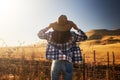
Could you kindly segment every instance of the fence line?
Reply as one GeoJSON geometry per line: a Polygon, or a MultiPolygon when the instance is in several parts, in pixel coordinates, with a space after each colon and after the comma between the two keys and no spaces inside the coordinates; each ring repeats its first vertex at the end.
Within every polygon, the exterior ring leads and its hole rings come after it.
{"type": "MultiPolygon", "coordinates": [[[[34,51],[31,55],[31,60],[27,60],[25,56],[24,49],[21,54],[21,58],[17,59],[12,57],[12,59],[10,54],[6,55],[2,55],[4,56],[0,58],[0,80],[1,80],[5,79],[10,80],[11,77],[11,80],[50,80],[50,71],[51,61],[47,61],[35,60],[34,51]]],[[[88,56],[86,59],[86,54],[83,54],[83,62],[84,63],[80,64],[80,67],[76,69],[74,67],[74,80],[119,80],[120,78],[120,64],[116,64],[116,57],[113,51],[112,54],[112,61],[110,58],[110,52],[105,53],[108,54],[105,56],[107,56],[105,61],[101,61],[101,63],[106,63],[104,64],[98,64],[96,56],[96,52],[94,49],[93,54],[93,60],[92,64],[87,63],[87,60],[88,56]]],[[[46,58],[42,56],[41,56],[40,58],[46,58]]]]}

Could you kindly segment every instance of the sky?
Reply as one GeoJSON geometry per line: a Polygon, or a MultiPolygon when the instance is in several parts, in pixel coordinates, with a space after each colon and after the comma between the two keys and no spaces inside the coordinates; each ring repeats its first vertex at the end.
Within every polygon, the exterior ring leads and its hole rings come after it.
{"type": "Polygon", "coordinates": [[[120,28],[120,0],[0,0],[0,46],[16,46],[33,44],[37,42],[41,41],[37,36],[37,34],[41,29],[46,27],[51,23],[56,21],[58,17],[62,14],[67,15],[68,19],[72,21],[81,29],[85,32],[86,32],[93,29],[116,29],[120,28]]]}

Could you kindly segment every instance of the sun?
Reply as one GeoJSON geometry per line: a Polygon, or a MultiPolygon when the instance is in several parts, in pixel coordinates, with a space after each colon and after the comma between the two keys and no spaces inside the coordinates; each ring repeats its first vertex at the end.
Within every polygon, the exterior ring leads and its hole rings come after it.
{"type": "Polygon", "coordinates": [[[8,7],[12,5],[12,0],[0,0],[0,9],[3,10],[8,10],[10,8],[8,7]]]}

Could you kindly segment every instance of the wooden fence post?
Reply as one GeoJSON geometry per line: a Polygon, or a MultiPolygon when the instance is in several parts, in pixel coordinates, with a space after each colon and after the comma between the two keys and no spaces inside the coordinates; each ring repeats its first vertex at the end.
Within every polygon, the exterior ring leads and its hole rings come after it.
{"type": "Polygon", "coordinates": [[[83,80],[85,80],[85,54],[83,54],[83,80]]]}
{"type": "Polygon", "coordinates": [[[113,74],[113,80],[115,80],[115,57],[114,52],[112,52],[113,58],[113,68],[112,66],[113,74]]]}
{"type": "Polygon", "coordinates": [[[107,74],[106,72],[107,76],[106,74],[107,80],[110,80],[110,76],[109,65],[109,52],[107,52],[107,74]]]}
{"type": "Polygon", "coordinates": [[[96,60],[96,51],[94,49],[93,54],[93,60],[94,58],[93,65],[93,72],[92,70],[93,79],[95,79],[95,72],[96,60]]]}
{"type": "Polygon", "coordinates": [[[96,53],[94,49],[94,64],[96,64],[96,53]]]}

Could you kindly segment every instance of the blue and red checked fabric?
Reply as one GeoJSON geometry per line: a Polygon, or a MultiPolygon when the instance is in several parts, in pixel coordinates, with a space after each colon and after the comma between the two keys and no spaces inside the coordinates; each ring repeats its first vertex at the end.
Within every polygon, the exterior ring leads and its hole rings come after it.
{"type": "Polygon", "coordinates": [[[46,57],[47,59],[56,60],[66,60],[70,62],[77,63],[81,62],[82,60],[82,55],[80,49],[80,47],[75,43],[78,42],[83,41],[87,39],[87,37],[83,31],[79,30],[78,29],[78,33],[72,32],[71,31],[72,37],[71,41],[68,42],[63,44],[57,44],[53,42],[51,42],[52,32],[46,32],[48,28],[43,28],[45,29],[40,30],[38,34],[39,38],[44,39],[46,39],[48,43],[47,45],[46,52],[46,57]]]}

